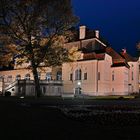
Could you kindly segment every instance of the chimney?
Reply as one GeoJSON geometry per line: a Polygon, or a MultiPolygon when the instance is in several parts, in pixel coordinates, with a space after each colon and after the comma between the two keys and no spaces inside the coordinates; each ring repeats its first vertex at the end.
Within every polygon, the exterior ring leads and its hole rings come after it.
{"type": "Polygon", "coordinates": [[[79,29],[79,39],[85,39],[86,33],[86,26],[80,26],[79,29]]]}
{"type": "Polygon", "coordinates": [[[126,48],[125,48],[121,50],[123,51],[121,52],[126,53],[126,48]]]}
{"type": "Polygon", "coordinates": [[[95,37],[98,38],[99,38],[99,30],[95,30],[95,37]]]}

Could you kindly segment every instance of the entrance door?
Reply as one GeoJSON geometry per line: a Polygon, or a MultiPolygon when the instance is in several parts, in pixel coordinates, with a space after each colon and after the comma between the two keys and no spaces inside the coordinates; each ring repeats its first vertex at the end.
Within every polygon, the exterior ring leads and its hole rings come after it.
{"type": "Polygon", "coordinates": [[[75,95],[77,95],[81,94],[81,89],[82,88],[78,87],[76,88],[75,89],[75,95]]]}

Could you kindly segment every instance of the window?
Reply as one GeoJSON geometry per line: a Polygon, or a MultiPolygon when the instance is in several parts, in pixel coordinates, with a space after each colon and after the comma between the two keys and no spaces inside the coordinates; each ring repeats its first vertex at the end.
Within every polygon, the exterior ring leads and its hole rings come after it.
{"type": "Polygon", "coordinates": [[[84,73],[84,80],[87,80],[87,73],[84,73]]]}
{"type": "Polygon", "coordinates": [[[56,80],[60,81],[61,79],[62,81],[62,72],[60,71],[58,71],[56,76],[56,80]]]}
{"type": "Polygon", "coordinates": [[[12,82],[12,75],[11,75],[7,77],[7,82],[12,82]]]}
{"type": "Polygon", "coordinates": [[[134,87],[132,85],[132,93],[134,91],[134,87]]]}
{"type": "Polygon", "coordinates": [[[0,76],[0,82],[4,82],[4,76],[0,76]]]}
{"type": "Polygon", "coordinates": [[[112,74],[112,81],[114,81],[114,74],[112,74]]]}
{"type": "Polygon", "coordinates": [[[75,80],[81,80],[81,76],[82,74],[81,69],[77,69],[75,72],[75,80]]]}
{"type": "Polygon", "coordinates": [[[134,75],[132,71],[132,80],[134,80],[134,75]]]}
{"type": "Polygon", "coordinates": [[[51,72],[47,72],[49,73],[46,73],[46,80],[49,81],[52,79],[52,75],[51,72]]]}
{"type": "Polygon", "coordinates": [[[16,80],[20,80],[21,79],[21,75],[16,75],[16,80]]]}
{"type": "Polygon", "coordinates": [[[69,81],[73,81],[73,74],[71,72],[70,77],[69,79],[71,80],[69,81]]]}
{"type": "Polygon", "coordinates": [[[38,77],[39,81],[41,77],[41,73],[39,72],[38,72],[38,77]]]}
{"type": "Polygon", "coordinates": [[[30,80],[30,74],[26,74],[25,76],[25,80],[30,80]]]}
{"type": "Polygon", "coordinates": [[[115,79],[114,70],[112,73],[112,81],[116,80],[115,79]]]}
{"type": "Polygon", "coordinates": [[[98,80],[100,80],[100,72],[98,72],[98,80]]]}
{"type": "Polygon", "coordinates": [[[112,88],[112,92],[114,92],[114,88],[112,88]]]}

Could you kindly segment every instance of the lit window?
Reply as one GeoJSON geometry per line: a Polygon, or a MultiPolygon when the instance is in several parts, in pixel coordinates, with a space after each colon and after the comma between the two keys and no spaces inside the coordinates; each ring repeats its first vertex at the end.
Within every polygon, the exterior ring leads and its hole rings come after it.
{"type": "Polygon", "coordinates": [[[60,71],[58,71],[56,76],[56,80],[60,81],[61,79],[62,81],[62,72],[60,71]]]}
{"type": "Polygon", "coordinates": [[[87,80],[87,73],[84,73],[84,80],[87,80]]]}
{"type": "Polygon", "coordinates": [[[21,79],[21,75],[16,75],[16,80],[20,80],[21,79]]]}
{"type": "Polygon", "coordinates": [[[51,72],[47,72],[49,73],[46,73],[46,80],[49,81],[52,79],[52,75],[51,72]]]}
{"type": "Polygon", "coordinates": [[[39,71],[38,73],[38,79],[42,78],[41,77],[41,73],[39,71]]]}
{"type": "Polygon", "coordinates": [[[26,74],[25,76],[25,80],[30,80],[30,74],[26,74]]]}
{"type": "Polygon", "coordinates": [[[81,80],[81,76],[82,74],[81,69],[77,69],[75,72],[75,80],[81,80]]]}

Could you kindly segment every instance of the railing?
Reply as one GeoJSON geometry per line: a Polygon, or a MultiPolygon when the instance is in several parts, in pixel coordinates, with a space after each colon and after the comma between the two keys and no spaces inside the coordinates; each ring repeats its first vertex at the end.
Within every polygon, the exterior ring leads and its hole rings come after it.
{"type": "MultiPolygon", "coordinates": [[[[17,84],[26,84],[24,83],[29,84],[34,84],[34,80],[17,80],[11,83],[5,83],[5,85],[4,89],[7,90],[13,87],[17,84]]],[[[62,79],[61,81],[55,80],[49,80],[51,81],[45,80],[40,80],[40,82],[39,80],[40,84],[63,84],[63,83],[62,79]]]]}
{"type": "Polygon", "coordinates": [[[7,86],[5,82],[4,86],[5,84],[4,89],[7,90],[15,86],[18,82],[19,81],[15,81],[11,83],[7,83],[7,86]]]}
{"type": "Polygon", "coordinates": [[[51,81],[45,80],[40,80],[40,83],[47,84],[63,84],[63,83],[62,79],[61,81],[57,80],[49,80],[51,81]]]}
{"type": "MultiPolygon", "coordinates": [[[[45,80],[39,80],[39,83],[42,84],[62,84],[63,83],[62,79],[61,81],[55,80],[49,80],[51,81],[45,80]]],[[[34,81],[35,80],[19,80],[19,82],[20,84],[26,82],[28,85],[28,83],[32,83],[33,85],[34,81]]]]}

